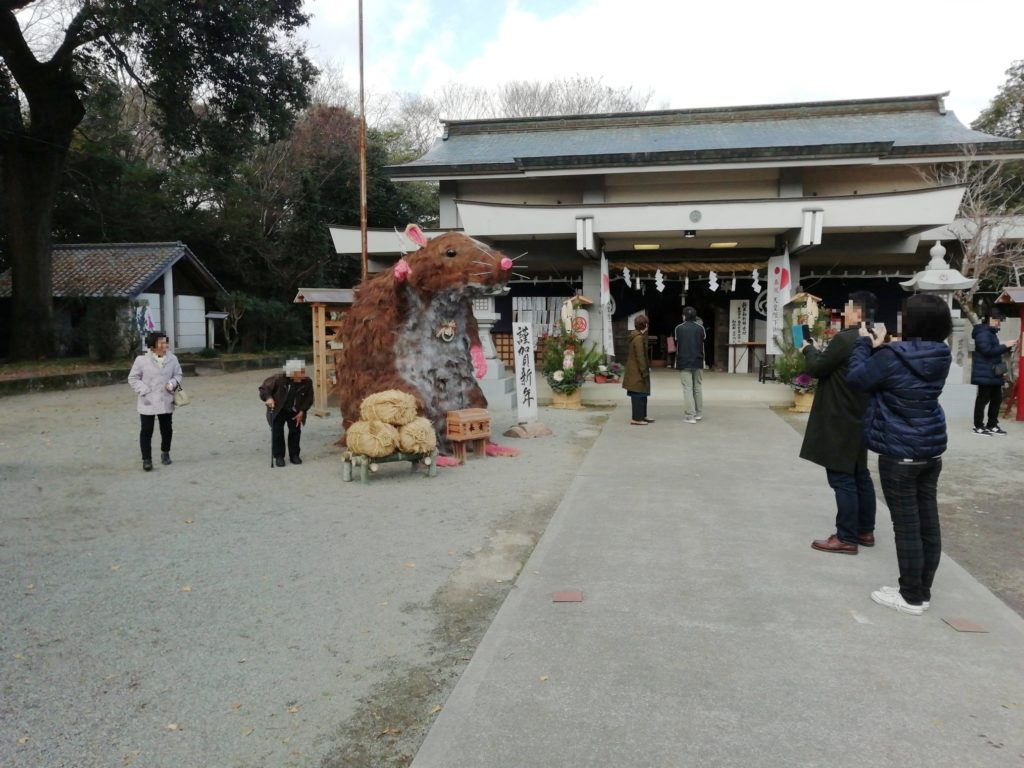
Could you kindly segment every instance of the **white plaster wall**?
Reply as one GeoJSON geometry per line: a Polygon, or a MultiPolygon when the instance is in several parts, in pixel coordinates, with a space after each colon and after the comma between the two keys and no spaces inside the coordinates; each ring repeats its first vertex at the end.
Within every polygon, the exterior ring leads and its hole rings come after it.
{"type": "Polygon", "coordinates": [[[834,167],[804,168],[803,173],[804,196],[839,196],[843,195],[888,193],[929,187],[934,185],[925,180],[919,172],[913,168],[905,166],[842,166],[834,167]]]}
{"type": "Polygon", "coordinates": [[[175,305],[176,331],[176,351],[201,351],[206,345],[205,299],[200,296],[176,295],[174,299],[175,305]]]}

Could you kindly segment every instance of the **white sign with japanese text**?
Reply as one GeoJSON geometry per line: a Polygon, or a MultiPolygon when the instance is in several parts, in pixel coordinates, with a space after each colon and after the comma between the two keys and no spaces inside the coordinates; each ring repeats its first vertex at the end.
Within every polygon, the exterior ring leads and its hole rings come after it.
{"type": "Polygon", "coordinates": [[[768,261],[766,321],[766,354],[778,355],[783,353],[777,342],[777,338],[782,336],[785,332],[784,323],[784,307],[789,298],[789,274],[788,269],[784,267],[784,255],[770,257],[768,261]]]}
{"type": "Polygon", "coordinates": [[[526,423],[536,421],[538,417],[537,390],[533,333],[530,323],[514,322],[512,335],[515,367],[515,379],[518,419],[518,423],[526,423]]]}
{"type": "MultiPolygon", "coordinates": [[[[746,344],[749,340],[750,321],[749,304],[748,300],[730,300],[729,327],[728,344],[746,344]]],[[[734,352],[729,358],[729,372],[733,373],[737,372],[737,358],[741,359],[744,367],[747,363],[745,355],[734,352]]]]}

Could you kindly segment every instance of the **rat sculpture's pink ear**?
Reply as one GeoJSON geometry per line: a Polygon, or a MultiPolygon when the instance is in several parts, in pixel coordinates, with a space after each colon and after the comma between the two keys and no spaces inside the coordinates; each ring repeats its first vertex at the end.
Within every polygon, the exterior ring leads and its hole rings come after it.
{"type": "Polygon", "coordinates": [[[426,246],[428,242],[428,239],[418,225],[410,223],[407,226],[405,230],[405,234],[408,239],[421,248],[426,246]]]}

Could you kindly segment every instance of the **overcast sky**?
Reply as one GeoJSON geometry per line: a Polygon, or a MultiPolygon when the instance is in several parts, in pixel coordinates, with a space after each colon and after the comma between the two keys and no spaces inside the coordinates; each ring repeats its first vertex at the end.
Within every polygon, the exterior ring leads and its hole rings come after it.
{"type": "MultiPolygon", "coordinates": [[[[513,79],[548,80],[580,74],[603,78],[605,84],[654,90],[649,109],[685,108],[925,94],[950,91],[946,106],[968,125],[998,91],[1013,60],[1024,59],[1024,0],[788,0],[740,2],[725,0],[364,0],[365,85],[370,92],[403,91],[427,93],[450,82],[487,86],[513,79]]],[[[313,21],[307,34],[313,59],[341,66],[351,83],[358,85],[358,0],[305,0],[313,21]]]]}

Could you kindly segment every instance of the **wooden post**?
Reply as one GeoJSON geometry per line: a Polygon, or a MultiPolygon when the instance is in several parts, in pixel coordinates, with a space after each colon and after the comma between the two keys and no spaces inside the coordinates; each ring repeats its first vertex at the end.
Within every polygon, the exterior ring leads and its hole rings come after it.
{"type": "Polygon", "coordinates": [[[326,317],[326,306],[320,302],[312,304],[312,320],[314,383],[314,403],[313,414],[322,417],[328,415],[327,402],[329,387],[327,364],[326,317]]]}

